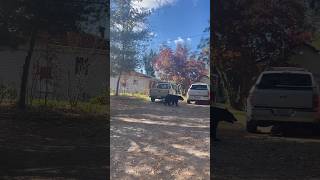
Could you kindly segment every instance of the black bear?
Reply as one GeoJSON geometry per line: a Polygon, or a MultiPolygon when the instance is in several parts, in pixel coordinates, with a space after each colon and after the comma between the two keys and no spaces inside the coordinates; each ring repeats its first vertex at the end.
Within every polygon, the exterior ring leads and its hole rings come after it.
{"type": "Polygon", "coordinates": [[[218,125],[220,121],[225,121],[231,123],[233,123],[237,121],[237,120],[231,112],[227,109],[220,108],[216,107],[210,107],[210,119],[212,123],[213,121],[213,139],[214,141],[218,141],[220,140],[216,137],[218,125]]]}
{"type": "Polygon", "coordinates": [[[174,105],[178,106],[178,102],[179,100],[183,101],[184,100],[183,97],[182,97],[178,95],[175,95],[169,94],[165,97],[164,104],[166,105],[170,105],[168,106],[176,104],[174,105]]]}

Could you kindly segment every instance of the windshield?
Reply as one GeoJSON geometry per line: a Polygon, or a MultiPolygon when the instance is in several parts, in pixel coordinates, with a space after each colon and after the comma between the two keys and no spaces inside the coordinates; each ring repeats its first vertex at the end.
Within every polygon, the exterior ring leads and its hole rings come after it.
{"type": "Polygon", "coordinates": [[[258,83],[258,88],[262,89],[279,88],[286,88],[290,87],[301,88],[310,87],[312,86],[312,82],[311,77],[309,74],[301,74],[283,73],[269,73],[263,75],[259,84],[258,83]]]}
{"type": "Polygon", "coordinates": [[[158,83],[157,88],[162,89],[170,89],[170,85],[168,84],[159,84],[158,83]]]}
{"type": "Polygon", "coordinates": [[[208,90],[207,85],[192,85],[190,89],[195,90],[208,90]]]}

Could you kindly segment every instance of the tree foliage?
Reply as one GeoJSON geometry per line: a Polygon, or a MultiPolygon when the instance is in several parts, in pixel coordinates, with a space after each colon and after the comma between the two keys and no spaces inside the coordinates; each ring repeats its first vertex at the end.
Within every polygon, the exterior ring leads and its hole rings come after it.
{"type": "MultiPolygon", "coordinates": [[[[205,61],[208,65],[210,62],[210,38],[208,37],[203,37],[200,39],[200,43],[199,43],[197,48],[200,50],[200,54],[198,58],[201,60],[205,61]]],[[[210,27],[208,27],[203,31],[206,32],[210,32],[210,27]]]]}
{"type": "Polygon", "coordinates": [[[234,1],[232,0],[220,0],[215,4],[214,11],[213,33],[214,37],[213,50],[214,57],[213,62],[214,66],[218,71],[221,78],[228,93],[229,101],[234,108],[243,109],[245,104],[245,99],[251,86],[259,73],[267,66],[276,66],[287,65],[288,60],[293,52],[294,48],[310,40],[312,28],[306,19],[305,4],[299,0],[267,0],[263,1],[245,0],[234,1]]]}
{"type": "Polygon", "coordinates": [[[194,82],[200,81],[201,76],[206,75],[205,62],[196,59],[196,58],[189,55],[189,51],[187,47],[181,44],[177,44],[175,51],[168,47],[164,47],[160,50],[159,54],[156,59],[154,66],[157,73],[162,80],[169,81],[173,81],[182,85],[185,90],[194,82]]]}
{"type": "Polygon", "coordinates": [[[145,54],[143,58],[144,69],[145,69],[146,74],[150,76],[155,77],[155,71],[153,66],[154,64],[155,58],[156,60],[157,54],[152,50],[150,50],[150,52],[145,54]]]}
{"type": "Polygon", "coordinates": [[[121,75],[124,72],[128,72],[132,71],[138,67],[140,63],[138,56],[139,54],[141,42],[147,40],[150,36],[149,30],[147,27],[147,18],[151,12],[145,10],[134,7],[133,4],[134,0],[115,0],[111,2],[110,32],[111,52],[111,62],[110,71],[112,75],[119,75],[117,85],[116,91],[116,95],[118,95],[118,92],[121,75]]]}

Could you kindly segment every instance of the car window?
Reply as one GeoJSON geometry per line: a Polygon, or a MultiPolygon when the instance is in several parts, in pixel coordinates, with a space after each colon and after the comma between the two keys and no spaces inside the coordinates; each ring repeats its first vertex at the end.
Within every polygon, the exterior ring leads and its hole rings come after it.
{"type": "Polygon", "coordinates": [[[284,73],[267,73],[269,74],[264,74],[261,79],[259,85],[258,83],[258,88],[263,89],[285,88],[293,87],[296,88],[302,88],[311,87],[312,85],[312,83],[311,76],[307,74],[302,74],[284,73]]]}
{"type": "Polygon", "coordinates": [[[190,89],[195,90],[208,90],[207,85],[192,85],[190,89]]]}
{"type": "Polygon", "coordinates": [[[170,85],[168,84],[159,84],[158,83],[157,88],[162,89],[170,89],[170,85]]]}

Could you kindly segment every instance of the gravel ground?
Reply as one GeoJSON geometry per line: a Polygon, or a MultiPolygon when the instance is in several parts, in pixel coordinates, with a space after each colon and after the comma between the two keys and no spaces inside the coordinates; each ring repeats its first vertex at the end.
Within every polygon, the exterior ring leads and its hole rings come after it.
{"type": "Polygon", "coordinates": [[[244,123],[242,122],[231,125],[229,124],[221,124],[219,134],[222,141],[214,144],[213,165],[213,178],[216,180],[243,179],[249,180],[253,179],[257,179],[277,180],[275,179],[292,180],[320,180],[320,130],[313,132],[307,128],[293,128],[287,129],[284,135],[280,137],[273,136],[269,133],[271,128],[261,128],[260,134],[250,134],[245,132],[244,123]]]}
{"type": "Polygon", "coordinates": [[[111,97],[111,168],[111,179],[209,179],[210,173],[210,140],[209,117],[209,105],[188,105],[182,101],[179,107],[168,107],[159,102],[154,103],[128,97],[111,97]]]}

